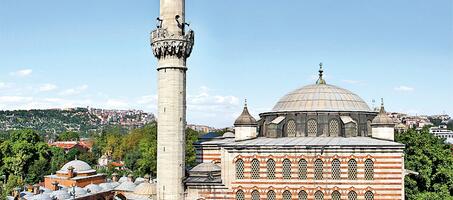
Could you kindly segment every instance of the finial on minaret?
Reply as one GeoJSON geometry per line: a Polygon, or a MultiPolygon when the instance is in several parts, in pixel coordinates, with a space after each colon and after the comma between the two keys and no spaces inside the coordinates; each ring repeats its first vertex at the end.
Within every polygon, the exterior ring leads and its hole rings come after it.
{"type": "Polygon", "coordinates": [[[319,73],[319,78],[316,83],[317,84],[326,84],[326,82],[323,78],[323,64],[322,62],[318,65],[320,66],[319,73]]]}
{"type": "Polygon", "coordinates": [[[244,105],[245,109],[247,106],[247,98],[245,98],[244,105]]]}
{"type": "Polygon", "coordinates": [[[381,98],[381,104],[380,113],[386,113],[384,106],[384,100],[385,99],[381,98]]]}

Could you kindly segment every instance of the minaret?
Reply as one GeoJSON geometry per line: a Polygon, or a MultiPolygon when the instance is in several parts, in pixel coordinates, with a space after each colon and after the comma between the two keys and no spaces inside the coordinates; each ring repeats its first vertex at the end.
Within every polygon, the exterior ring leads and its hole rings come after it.
{"type": "Polygon", "coordinates": [[[185,0],[160,0],[160,15],[157,19],[157,29],[151,33],[151,44],[154,56],[158,59],[158,138],[157,163],[157,184],[158,200],[179,200],[184,199],[184,191],[183,180],[185,176],[185,139],[186,117],[186,60],[190,55],[194,42],[194,33],[190,30],[186,31],[185,14],[185,0]]]}

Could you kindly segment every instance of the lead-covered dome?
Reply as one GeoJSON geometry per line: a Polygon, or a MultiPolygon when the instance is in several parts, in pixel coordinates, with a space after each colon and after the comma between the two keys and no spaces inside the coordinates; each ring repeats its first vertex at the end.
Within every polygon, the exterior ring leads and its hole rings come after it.
{"type": "Polygon", "coordinates": [[[319,84],[310,85],[303,87],[289,93],[280,99],[273,109],[274,112],[295,111],[358,111],[371,112],[371,110],[367,104],[357,95],[345,89],[336,86],[323,83],[317,83],[319,84]]]}
{"type": "Polygon", "coordinates": [[[74,172],[81,173],[87,173],[94,172],[96,171],[92,169],[90,165],[83,161],[79,160],[74,160],[67,163],[62,167],[58,173],[68,173],[69,169],[72,168],[73,168],[74,172]]]}

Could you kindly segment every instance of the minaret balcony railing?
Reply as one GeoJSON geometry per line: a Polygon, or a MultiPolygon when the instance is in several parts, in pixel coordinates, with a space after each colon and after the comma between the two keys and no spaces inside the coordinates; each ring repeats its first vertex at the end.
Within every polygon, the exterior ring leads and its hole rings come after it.
{"type": "Polygon", "coordinates": [[[181,35],[170,33],[164,28],[159,28],[151,32],[151,43],[153,54],[159,59],[167,57],[173,57],[184,58],[184,59],[189,57],[192,51],[194,43],[194,33],[191,29],[185,34],[181,35]]]}

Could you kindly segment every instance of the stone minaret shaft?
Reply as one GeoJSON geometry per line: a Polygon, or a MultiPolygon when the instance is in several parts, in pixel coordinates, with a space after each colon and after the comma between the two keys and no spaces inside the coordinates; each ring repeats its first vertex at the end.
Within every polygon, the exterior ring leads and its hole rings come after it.
{"type": "Polygon", "coordinates": [[[185,32],[185,0],[160,0],[160,15],[156,22],[158,22],[157,29],[151,33],[151,44],[153,53],[158,60],[158,138],[157,163],[157,184],[158,200],[179,200],[184,199],[184,191],[183,180],[185,176],[185,139],[186,117],[186,60],[190,55],[194,42],[194,33],[190,30],[185,32]]]}

